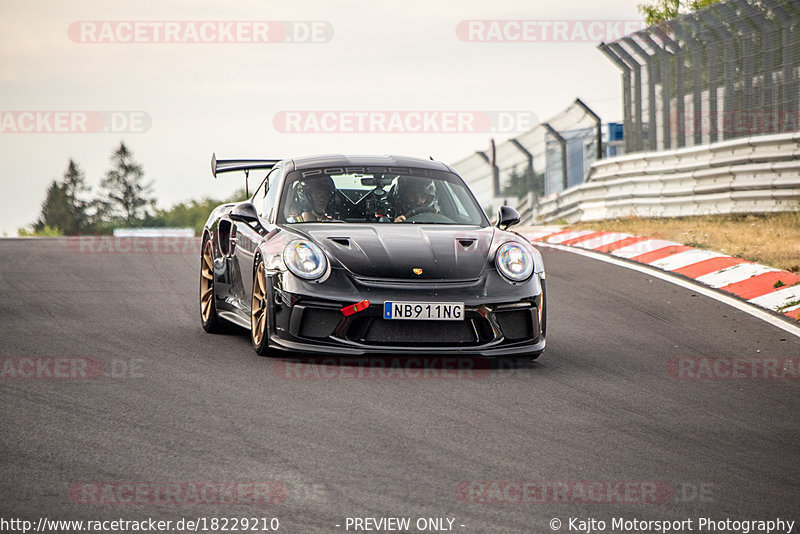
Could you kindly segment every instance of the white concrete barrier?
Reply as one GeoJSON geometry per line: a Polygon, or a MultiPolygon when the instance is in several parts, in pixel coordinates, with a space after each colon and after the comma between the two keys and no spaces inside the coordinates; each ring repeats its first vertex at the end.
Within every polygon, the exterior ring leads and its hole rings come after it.
{"type": "Polygon", "coordinates": [[[653,217],[669,217],[719,214],[774,212],[800,209],[800,132],[731,140],[704,146],[663,152],[634,154],[599,161],[594,164],[585,183],[562,192],[539,199],[532,217],[541,222],[565,221],[574,222],[632,216],[653,217]]]}
{"type": "Polygon", "coordinates": [[[113,237],[171,237],[190,238],[194,237],[194,230],[191,228],[167,228],[152,227],[150,228],[118,228],[113,230],[113,237]]]}

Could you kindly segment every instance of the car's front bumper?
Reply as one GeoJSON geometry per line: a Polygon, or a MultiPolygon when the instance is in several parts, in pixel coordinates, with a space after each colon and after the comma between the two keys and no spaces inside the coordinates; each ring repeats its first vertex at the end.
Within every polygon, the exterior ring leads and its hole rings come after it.
{"type": "Polygon", "coordinates": [[[434,355],[534,356],[544,350],[545,340],[543,325],[543,282],[535,276],[528,282],[512,286],[501,279],[496,272],[485,275],[482,279],[454,284],[420,284],[358,280],[348,276],[348,283],[330,284],[331,280],[319,285],[301,284],[287,288],[280,277],[274,277],[271,284],[272,316],[270,335],[271,344],[277,349],[318,354],[358,356],[372,354],[434,355]],[[386,320],[382,317],[384,301],[465,302],[464,320],[459,321],[386,320]],[[341,309],[367,299],[370,307],[349,316],[344,315],[341,309]],[[498,281],[500,290],[488,291],[498,281]]]}

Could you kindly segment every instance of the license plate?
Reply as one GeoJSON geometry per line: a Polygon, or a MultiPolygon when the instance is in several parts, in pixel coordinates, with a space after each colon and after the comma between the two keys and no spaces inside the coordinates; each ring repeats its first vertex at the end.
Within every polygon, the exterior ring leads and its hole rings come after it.
{"type": "Polygon", "coordinates": [[[455,321],[464,319],[464,303],[402,302],[388,301],[384,303],[384,319],[428,320],[451,320],[455,321]]]}

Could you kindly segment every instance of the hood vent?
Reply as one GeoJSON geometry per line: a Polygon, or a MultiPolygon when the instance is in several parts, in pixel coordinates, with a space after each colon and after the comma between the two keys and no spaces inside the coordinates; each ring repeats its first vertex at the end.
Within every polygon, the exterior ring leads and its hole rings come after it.
{"type": "Polygon", "coordinates": [[[339,245],[347,247],[351,246],[350,245],[350,241],[348,237],[329,237],[328,239],[339,245]]]}

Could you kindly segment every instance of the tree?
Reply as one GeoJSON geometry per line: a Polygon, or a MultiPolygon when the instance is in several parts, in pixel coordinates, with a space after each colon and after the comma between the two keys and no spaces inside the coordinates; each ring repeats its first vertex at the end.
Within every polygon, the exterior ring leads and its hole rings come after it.
{"type": "Polygon", "coordinates": [[[17,232],[19,237],[59,237],[65,235],[59,229],[55,228],[45,225],[44,227],[37,229],[30,229],[26,227],[20,227],[17,232]]]}
{"type": "Polygon", "coordinates": [[[142,167],[134,161],[133,155],[122,141],[119,148],[114,151],[111,158],[112,169],[107,172],[101,183],[107,197],[111,215],[116,215],[120,217],[129,225],[135,225],[148,215],[147,207],[153,204],[152,189],[152,184],[144,183],[144,173],[142,167]]]}
{"type": "MultiPolygon", "coordinates": [[[[520,200],[526,197],[528,193],[532,170],[526,165],[521,171],[514,167],[510,172],[508,184],[503,188],[502,195],[508,197],[513,196],[520,200]]],[[[540,173],[533,173],[533,192],[537,198],[544,194],[544,175],[540,173]]]]}
{"type": "Polygon", "coordinates": [[[89,192],[89,187],[86,185],[84,173],[71,158],[61,181],[61,186],[68,205],[72,220],[69,228],[62,229],[66,235],[73,235],[78,234],[85,229],[89,221],[87,210],[89,203],[81,198],[81,194],[89,192]]]}
{"type": "Polygon", "coordinates": [[[88,224],[87,208],[89,204],[81,198],[81,194],[88,191],[83,173],[75,162],[70,159],[67,169],[60,181],[53,180],[48,188],[39,218],[33,225],[34,232],[41,232],[47,227],[64,235],[74,235],[80,233],[88,224]]]}
{"type": "Polygon", "coordinates": [[[638,11],[645,17],[645,22],[649,27],[674,18],[681,14],[698,10],[707,7],[721,0],[653,0],[648,4],[638,4],[638,11]]]}
{"type": "Polygon", "coordinates": [[[47,227],[53,228],[63,233],[74,224],[73,223],[68,201],[62,185],[53,179],[47,191],[40,215],[34,226],[34,231],[40,231],[47,227]]]}
{"type": "Polygon", "coordinates": [[[197,235],[201,234],[205,223],[213,209],[224,203],[244,201],[246,197],[244,189],[239,189],[226,199],[219,199],[205,198],[178,203],[166,210],[157,209],[154,215],[145,220],[146,226],[163,227],[192,227],[197,235]]]}

